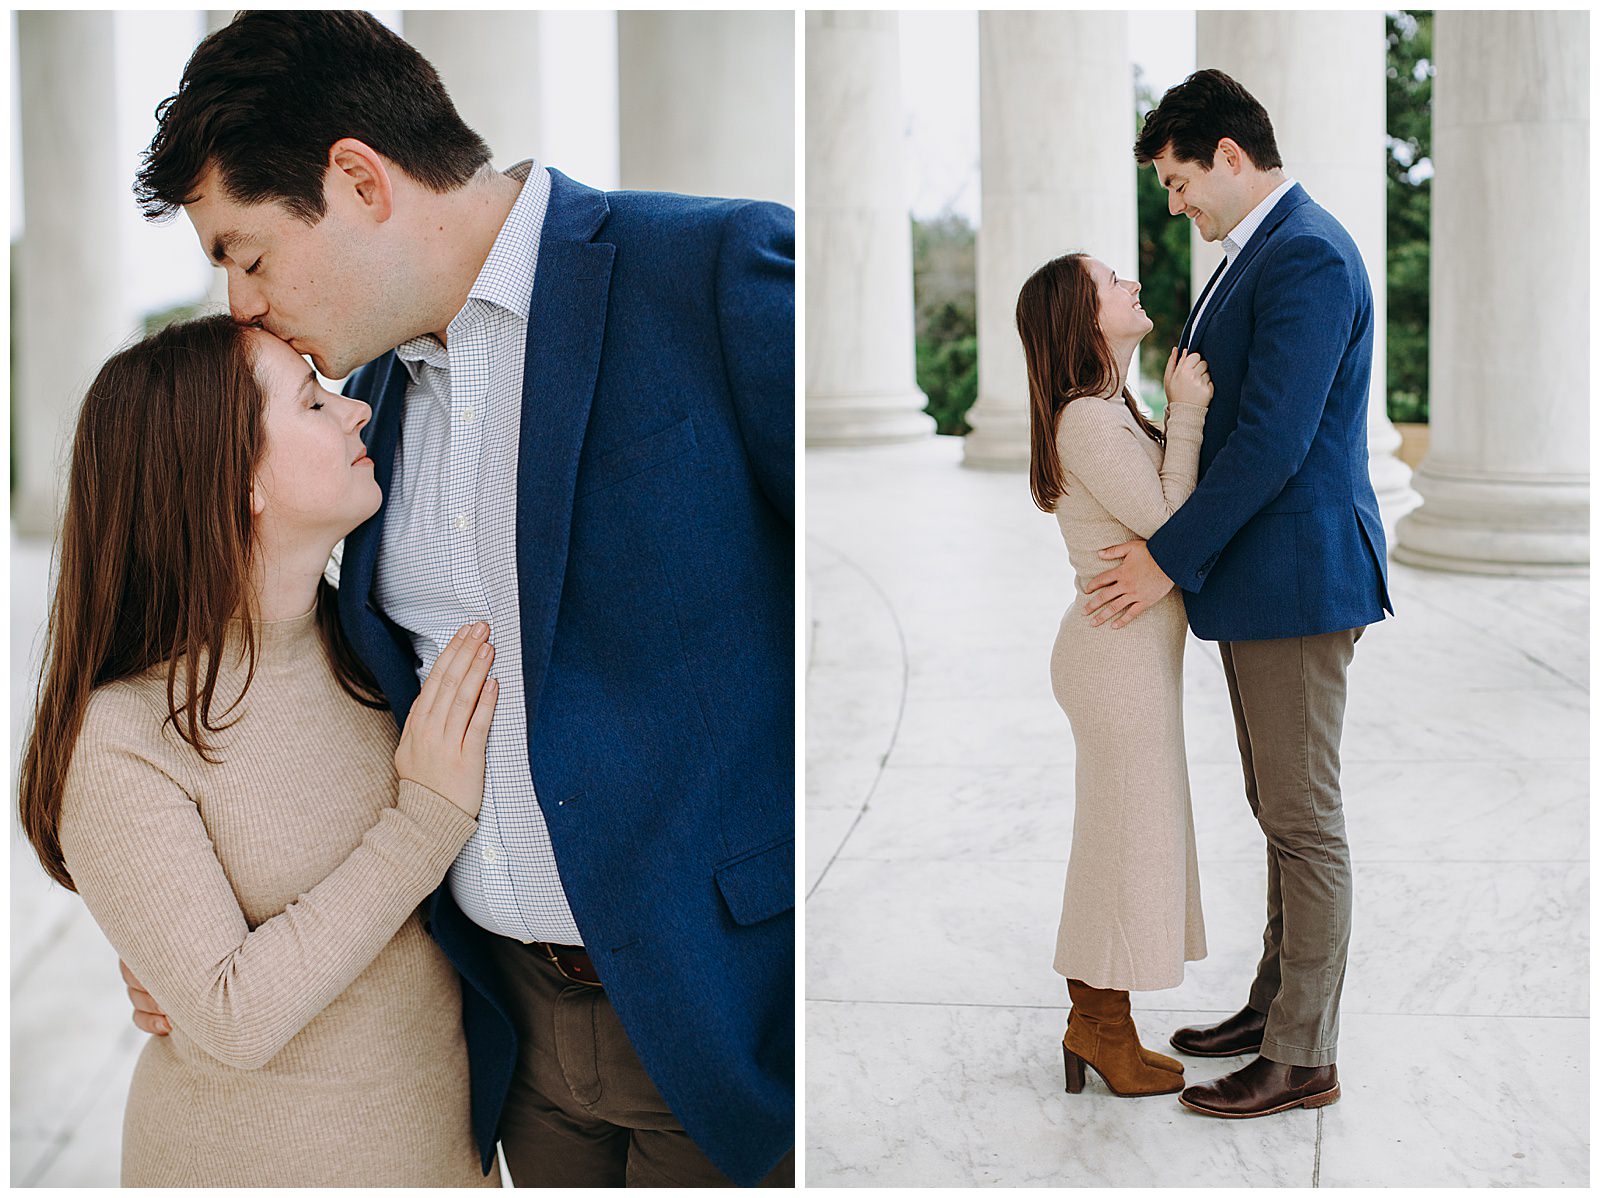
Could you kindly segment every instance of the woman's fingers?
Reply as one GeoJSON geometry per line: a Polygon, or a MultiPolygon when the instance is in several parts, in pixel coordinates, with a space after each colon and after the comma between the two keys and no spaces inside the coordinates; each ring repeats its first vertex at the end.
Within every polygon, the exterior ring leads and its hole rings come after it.
{"type": "Polygon", "coordinates": [[[146,990],[129,985],[127,991],[130,1001],[137,1011],[148,1013],[155,1016],[160,1016],[165,1014],[150,994],[146,990]]]}
{"type": "Polygon", "coordinates": [[[160,1007],[131,971],[125,961],[119,960],[119,971],[126,985],[126,990],[133,1006],[132,1019],[135,1025],[147,1034],[165,1035],[171,1031],[170,1022],[160,1007]]]}
{"type": "Polygon", "coordinates": [[[465,677],[482,642],[478,629],[485,627],[481,623],[474,626],[457,646],[445,670],[440,691],[436,698],[436,710],[441,714],[447,713],[465,677]]]}
{"type": "Polygon", "coordinates": [[[480,621],[462,628],[447,647],[448,658],[443,652],[435,663],[431,676],[439,675],[439,683],[429,709],[430,714],[439,717],[446,716],[479,646],[487,639],[488,625],[480,621]]]}
{"type": "Polygon", "coordinates": [[[487,678],[484,683],[479,699],[468,723],[464,740],[464,746],[475,751],[482,751],[486,743],[498,697],[498,681],[493,678],[487,678]]]}
{"type": "Polygon", "coordinates": [[[170,1022],[163,1016],[153,1015],[136,1009],[132,1015],[132,1020],[136,1027],[148,1034],[163,1036],[170,1033],[170,1022]]]}
{"type": "Polygon", "coordinates": [[[470,658],[465,659],[465,667],[448,708],[445,712],[444,731],[446,744],[453,747],[461,744],[472,715],[479,703],[481,691],[493,659],[494,649],[490,643],[484,640],[470,658]]]}
{"type": "Polygon", "coordinates": [[[425,715],[432,711],[446,671],[458,647],[464,639],[472,626],[468,625],[459,629],[437,656],[419,691],[417,698],[413,704],[413,712],[425,715]]]}

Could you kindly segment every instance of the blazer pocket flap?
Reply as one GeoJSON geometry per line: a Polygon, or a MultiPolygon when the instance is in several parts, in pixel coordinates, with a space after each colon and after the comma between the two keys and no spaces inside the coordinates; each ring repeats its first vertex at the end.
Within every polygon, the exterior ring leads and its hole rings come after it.
{"type": "Polygon", "coordinates": [[[1277,514],[1302,513],[1311,512],[1313,504],[1314,488],[1311,484],[1288,484],[1278,496],[1261,509],[1262,513],[1277,514]]]}
{"type": "Polygon", "coordinates": [[[586,467],[576,493],[587,494],[626,480],[663,462],[681,455],[696,446],[692,417],[686,417],[677,423],[622,447],[604,452],[586,467]]]}
{"type": "Polygon", "coordinates": [[[792,909],[795,903],[794,840],[789,836],[783,841],[745,855],[717,867],[714,872],[716,883],[736,923],[743,925],[756,924],[792,909]]]}

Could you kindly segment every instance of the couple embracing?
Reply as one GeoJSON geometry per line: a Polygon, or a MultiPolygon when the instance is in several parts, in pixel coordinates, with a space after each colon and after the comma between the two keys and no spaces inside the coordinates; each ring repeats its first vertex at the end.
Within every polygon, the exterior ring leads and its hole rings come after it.
{"type": "Polygon", "coordinates": [[[793,214],[777,204],[593,190],[529,159],[500,174],[422,56],[363,12],[243,12],[199,46],[167,103],[135,188],[149,217],[186,213],[208,258],[227,273],[231,314],[169,326],[108,360],[84,399],[74,442],[47,656],[21,770],[21,820],[48,873],[80,895],[118,953],[145,1043],[124,1116],[123,1185],[498,1186],[497,1143],[521,1186],[793,1184],[793,214]],[[324,573],[343,541],[337,587],[324,573]]]}
{"type": "Polygon", "coordinates": [[[1081,1092],[1090,1068],[1119,1096],[1179,1093],[1182,1105],[1205,1115],[1245,1118],[1336,1102],[1338,1013],[1350,931],[1351,873],[1338,774],[1348,669],[1362,631],[1389,611],[1384,534],[1368,471],[1366,422],[1375,317],[1366,270],[1348,233],[1283,170],[1267,112],[1236,80],[1204,69],[1169,91],[1144,120],[1134,156],[1157,171],[1173,215],[1188,215],[1206,241],[1221,242],[1225,258],[1200,295],[1167,362],[1164,428],[1143,416],[1126,384],[1130,361],[1152,324],[1138,303],[1139,286],[1083,252],[1049,261],[1022,286],[1016,309],[1030,385],[1033,499],[1058,519],[1080,591],[1061,623],[1052,658],[1052,684],[1076,740],[1076,814],[1054,966],[1066,978],[1071,1004],[1063,1046],[1067,1091],[1081,1092]],[[1211,1082],[1185,1087],[1182,1063],[1141,1044],[1130,1013],[1129,991],[1171,989],[1206,951],[1182,720],[1182,659],[1187,630],[1218,644],[1232,705],[1247,799],[1267,841],[1267,914],[1262,957],[1242,1010],[1214,1026],[1179,1028],[1170,1043],[1187,1056],[1255,1057],[1211,1082]]]}

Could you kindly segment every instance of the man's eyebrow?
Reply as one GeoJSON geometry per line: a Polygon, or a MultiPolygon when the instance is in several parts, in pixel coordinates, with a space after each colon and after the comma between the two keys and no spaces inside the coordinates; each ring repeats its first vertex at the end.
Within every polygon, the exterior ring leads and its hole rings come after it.
{"type": "Polygon", "coordinates": [[[1173,175],[1170,173],[1161,178],[1162,186],[1170,190],[1172,183],[1173,175]]]}
{"type": "Polygon", "coordinates": [[[234,246],[241,241],[246,240],[247,235],[237,230],[228,230],[218,234],[214,239],[211,249],[212,259],[220,263],[229,254],[234,246]]]}

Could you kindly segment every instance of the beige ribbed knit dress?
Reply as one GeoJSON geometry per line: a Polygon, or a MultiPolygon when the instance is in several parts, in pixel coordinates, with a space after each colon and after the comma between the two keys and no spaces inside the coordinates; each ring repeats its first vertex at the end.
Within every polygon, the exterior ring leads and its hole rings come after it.
{"type": "MultiPolygon", "coordinates": [[[[470,1127],[468,1062],[461,1023],[459,978],[414,914],[472,833],[476,822],[442,796],[395,776],[393,716],[360,706],[340,690],[310,614],[260,626],[262,652],[237,725],[209,738],[223,761],[210,765],[166,727],[165,667],[99,688],[92,697],[68,777],[61,822],[63,856],[79,891],[107,938],[171,1018],[171,1036],[149,1038],[137,1063],[123,1121],[123,1186],[498,1186],[498,1169],[483,1177],[470,1127]]],[[[245,671],[229,653],[213,719],[238,695],[245,671]]]]}
{"type": "Polygon", "coordinates": [[[1101,989],[1160,990],[1181,984],[1185,962],[1206,955],[1182,719],[1182,665],[1187,623],[1181,596],[1175,589],[1121,630],[1110,619],[1096,628],[1084,612],[1086,583],[1116,564],[1096,556],[1100,549],[1153,534],[1194,490],[1206,408],[1185,402],[1168,405],[1165,450],[1141,430],[1123,401],[1086,397],[1069,402],[1060,416],[1057,440],[1067,485],[1054,510],[1076,574],[1077,597],[1061,621],[1052,659],[1053,690],[1071,725],[1076,748],[1075,820],[1054,967],[1061,974],[1101,989]]]}

